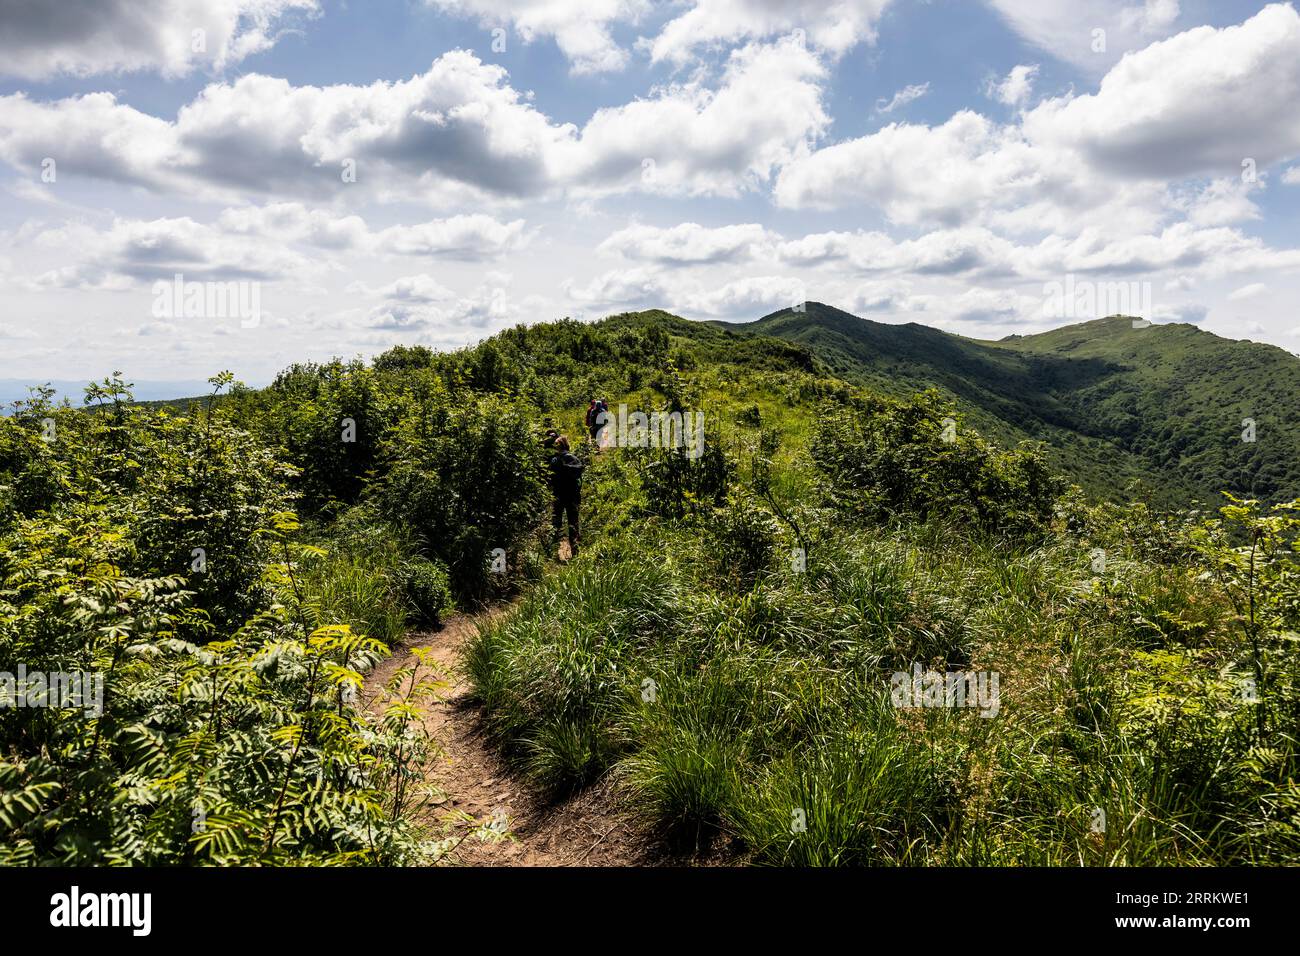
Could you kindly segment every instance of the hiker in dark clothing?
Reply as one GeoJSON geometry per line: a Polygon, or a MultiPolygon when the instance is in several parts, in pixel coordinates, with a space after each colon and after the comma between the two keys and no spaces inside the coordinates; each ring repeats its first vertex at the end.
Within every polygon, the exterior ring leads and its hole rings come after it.
{"type": "Polygon", "coordinates": [[[570,556],[577,556],[580,540],[579,521],[580,485],[584,464],[571,452],[568,438],[562,435],[556,438],[553,447],[554,452],[547,461],[550,474],[550,486],[554,497],[552,522],[555,542],[558,544],[564,521],[567,515],[570,556]]]}
{"type": "Polygon", "coordinates": [[[601,410],[600,405],[597,399],[594,398],[589,401],[589,406],[585,414],[585,423],[593,442],[595,442],[599,428],[599,424],[597,418],[601,410]]]}
{"type": "Polygon", "coordinates": [[[553,426],[553,420],[549,417],[545,417],[542,422],[543,434],[540,444],[543,451],[548,453],[553,450],[554,444],[560,433],[553,426]]]}

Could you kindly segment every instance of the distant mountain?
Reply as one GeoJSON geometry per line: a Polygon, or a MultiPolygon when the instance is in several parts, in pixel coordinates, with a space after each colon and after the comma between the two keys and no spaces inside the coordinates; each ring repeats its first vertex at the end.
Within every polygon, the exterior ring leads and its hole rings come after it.
{"type": "Polygon", "coordinates": [[[1272,499],[1300,498],[1300,422],[1293,410],[1300,406],[1300,359],[1278,347],[1225,339],[1183,323],[1134,326],[1133,319],[1117,316],[994,342],[966,338],[914,323],[894,325],[869,320],[811,301],[802,312],[785,309],[749,323],[708,323],[715,328],[780,339],[804,346],[840,377],[895,395],[933,386],[954,397],[975,427],[1007,443],[1030,438],[1047,442],[1054,464],[1096,495],[1119,496],[1136,478],[1151,498],[1162,503],[1219,502],[1222,489],[1272,499]]]}
{"type": "MultiPolygon", "coordinates": [[[[48,385],[56,390],[55,401],[66,397],[75,405],[81,405],[87,381],[77,380],[36,380],[5,378],[0,380],[0,406],[6,406],[15,401],[29,398],[29,389],[38,385],[48,385]]],[[[150,381],[135,380],[132,392],[138,401],[161,401],[178,399],[207,394],[212,387],[204,380],[150,381]]]]}

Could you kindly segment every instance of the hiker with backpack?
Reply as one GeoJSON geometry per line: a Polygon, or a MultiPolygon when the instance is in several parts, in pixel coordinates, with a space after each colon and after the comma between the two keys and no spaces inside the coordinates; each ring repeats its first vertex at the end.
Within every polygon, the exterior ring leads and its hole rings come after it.
{"type": "Polygon", "coordinates": [[[581,475],[585,467],[582,461],[570,452],[569,439],[561,434],[554,441],[552,454],[547,461],[550,477],[550,486],[553,497],[552,523],[555,543],[559,543],[562,527],[567,517],[570,555],[577,556],[580,541],[579,518],[580,490],[581,475]]]}
{"type": "Polygon", "coordinates": [[[610,422],[607,400],[594,398],[590,402],[585,417],[585,422],[589,432],[591,440],[597,454],[605,443],[603,439],[603,430],[610,422]]]}
{"type": "Polygon", "coordinates": [[[548,417],[543,419],[543,423],[544,433],[540,443],[543,450],[548,452],[552,450],[560,433],[553,426],[552,418],[548,417]]]}

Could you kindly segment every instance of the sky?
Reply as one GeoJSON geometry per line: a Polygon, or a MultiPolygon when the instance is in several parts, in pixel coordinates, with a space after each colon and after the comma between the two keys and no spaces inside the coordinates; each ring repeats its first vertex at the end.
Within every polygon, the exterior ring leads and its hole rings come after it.
{"type": "Polygon", "coordinates": [[[917,322],[984,340],[1028,333],[1119,311],[1300,351],[1300,14],[1294,4],[1191,0],[67,0],[0,0],[0,381],[89,380],[120,370],[136,380],[199,381],[225,368],[256,386],[294,362],[371,356],[399,343],[454,349],[516,324],[660,307],[691,319],[748,320],[810,300],[882,322],[917,322]]]}

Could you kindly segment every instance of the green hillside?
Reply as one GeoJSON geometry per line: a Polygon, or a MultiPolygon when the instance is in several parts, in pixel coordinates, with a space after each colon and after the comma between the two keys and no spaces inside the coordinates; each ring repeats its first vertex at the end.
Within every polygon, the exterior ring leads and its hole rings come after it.
{"type": "Polygon", "coordinates": [[[1300,857],[1300,520],[1293,509],[1235,503],[1207,516],[1079,500],[1037,445],[1007,447],[952,421],[957,401],[1003,434],[1059,437],[1058,460],[1103,451],[1136,470],[1150,455],[1111,400],[1131,386],[1138,417],[1234,372],[1214,365],[1187,383],[1201,353],[1241,346],[1173,328],[1142,339],[1094,325],[1006,343],[975,342],[917,327],[884,327],[819,308],[808,317],[771,317],[745,329],[695,323],[659,311],[513,328],[455,353],[398,345],[374,359],[293,364],[263,390],[235,389],[229,372],[214,376],[212,398],[159,405],[137,403],[116,377],[87,389],[84,409],[35,396],[0,419],[0,675],[77,675],[78,696],[22,678],[23,707],[0,707],[0,865],[424,865],[456,861],[466,846],[503,839],[490,805],[473,815],[456,803],[475,782],[449,775],[433,715],[444,680],[463,673],[468,698],[446,710],[504,769],[493,785],[581,815],[609,805],[645,823],[635,840],[668,861],[800,865],[1294,865],[1300,857]],[[582,415],[594,395],[657,420],[704,412],[702,441],[674,448],[669,429],[593,442],[582,415]],[[551,457],[540,441],[549,426],[566,434],[582,464],[581,535],[559,542],[551,457]],[[452,660],[432,664],[423,646],[458,612],[476,613],[452,660]],[[1171,343],[1153,359],[1140,343],[1171,343]]]}
{"type": "Polygon", "coordinates": [[[808,303],[804,312],[784,310],[750,323],[725,326],[741,332],[780,338],[806,347],[841,378],[896,396],[935,386],[955,398],[973,426],[1007,444],[1029,439],[1046,442],[1050,461],[1096,497],[1119,498],[1136,493],[1165,505],[1183,505],[1195,499],[1213,503],[1224,489],[1276,501],[1300,496],[1300,427],[1275,397],[1300,390],[1300,360],[1280,348],[1248,342],[1227,340],[1184,324],[1134,327],[1130,318],[1113,317],[1028,336],[1015,336],[996,342],[974,340],[913,323],[894,325],[867,320],[819,303],[808,303]],[[1256,442],[1242,441],[1243,419],[1254,419],[1256,442]]]}

